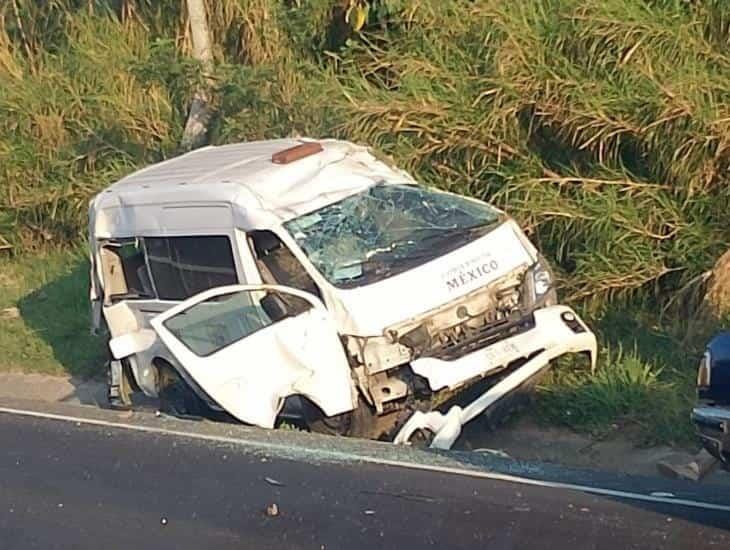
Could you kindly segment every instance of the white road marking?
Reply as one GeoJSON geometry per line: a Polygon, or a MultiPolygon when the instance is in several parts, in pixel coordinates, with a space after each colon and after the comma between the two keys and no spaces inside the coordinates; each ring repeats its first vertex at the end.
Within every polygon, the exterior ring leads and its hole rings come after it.
{"type": "MultiPolygon", "coordinates": [[[[328,455],[334,458],[408,469],[444,473],[468,477],[501,481],[533,486],[575,491],[630,500],[677,505],[701,509],[730,512],[730,506],[699,501],[623,491],[593,486],[539,480],[513,475],[479,471],[455,467],[421,464],[412,462],[392,460],[327,449],[317,450],[302,448],[304,454],[315,454],[320,457],[328,455]]],[[[0,407],[0,413],[46,419],[150,433],[244,446],[291,452],[291,446],[278,443],[223,436],[203,434],[109,421],[12,408],[0,407]]]]}

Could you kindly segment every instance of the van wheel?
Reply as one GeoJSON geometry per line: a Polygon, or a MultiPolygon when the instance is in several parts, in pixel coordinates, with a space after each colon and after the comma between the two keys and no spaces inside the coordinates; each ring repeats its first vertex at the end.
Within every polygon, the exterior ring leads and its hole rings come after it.
{"type": "Polygon", "coordinates": [[[387,439],[395,425],[397,413],[391,413],[380,416],[376,414],[365,400],[360,397],[358,401],[358,407],[352,411],[331,417],[326,417],[318,407],[307,400],[303,400],[304,406],[304,417],[307,425],[311,432],[371,439],[387,439]]]}
{"type": "Polygon", "coordinates": [[[351,411],[331,417],[325,416],[322,410],[306,398],[301,398],[302,412],[307,428],[312,432],[333,435],[347,436],[351,434],[353,421],[353,413],[356,411],[351,411]]]}
{"type": "Polygon", "coordinates": [[[347,436],[351,434],[352,420],[352,411],[331,417],[325,417],[320,410],[316,417],[307,416],[306,424],[310,431],[329,435],[334,435],[347,436]]]}
{"type": "Polygon", "coordinates": [[[159,388],[160,408],[162,412],[175,416],[186,418],[199,418],[203,416],[206,409],[205,405],[197,395],[171,366],[167,365],[158,366],[159,376],[159,388]]]}

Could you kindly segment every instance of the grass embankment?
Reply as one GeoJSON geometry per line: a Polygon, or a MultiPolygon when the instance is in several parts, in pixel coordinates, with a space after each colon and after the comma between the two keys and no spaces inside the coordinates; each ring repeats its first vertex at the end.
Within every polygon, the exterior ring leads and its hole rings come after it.
{"type": "Polygon", "coordinates": [[[63,374],[86,377],[102,374],[104,356],[101,340],[90,335],[88,295],[88,265],[84,256],[79,252],[60,251],[24,257],[13,261],[0,261],[0,351],[0,371],[29,372],[58,375],[63,374]]]}
{"type": "MultiPolygon", "coordinates": [[[[375,0],[362,33],[343,33],[342,11],[333,10],[336,1],[220,0],[209,3],[216,60],[216,117],[210,140],[217,143],[299,134],[339,137],[375,146],[426,183],[490,200],[514,214],[557,268],[565,300],[579,308],[599,331],[605,351],[595,377],[566,365],[555,371],[542,397],[540,410],[547,419],[594,431],[629,418],[643,437],[688,439],[692,379],[703,336],[686,337],[688,310],[674,308],[660,315],[671,298],[709,267],[730,242],[727,213],[730,209],[730,18],[726,0],[537,0],[468,2],[460,0],[375,0]]],[[[96,2],[19,0],[0,5],[0,246],[9,244],[18,256],[83,242],[88,196],[135,167],[176,154],[187,108],[201,74],[187,56],[191,43],[180,1],[96,2]]],[[[44,309],[43,301],[27,302],[20,319],[12,321],[3,362],[15,368],[84,371],[94,348],[74,339],[72,331],[86,329],[86,300],[81,273],[65,284],[63,275],[79,266],[75,256],[62,268],[61,253],[50,256],[45,283],[35,272],[48,258],[0,259],[2,271],[22,281],[0,295],[2,303],[21,301],[60,279],[59,305],[77,300],[73,308],[44,309]]]]}

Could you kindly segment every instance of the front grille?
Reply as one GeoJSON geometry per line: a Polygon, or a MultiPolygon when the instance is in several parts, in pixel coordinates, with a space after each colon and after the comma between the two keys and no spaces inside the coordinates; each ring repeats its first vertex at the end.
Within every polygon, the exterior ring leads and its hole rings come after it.
{"type": "Polygon", "coordinates": [[[458,340],[435,346],[428,350],[423,356],[436,358],[448,361],[454,360],[499,341],[530,330],[535,327],[535,321],[533,313],[516,320],[506,318],[496,322],[488,324],[458,340]]]}

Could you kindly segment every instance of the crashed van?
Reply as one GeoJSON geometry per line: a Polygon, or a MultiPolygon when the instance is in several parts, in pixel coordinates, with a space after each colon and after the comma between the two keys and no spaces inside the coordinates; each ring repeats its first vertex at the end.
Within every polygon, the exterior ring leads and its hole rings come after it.
{"type": "Polygon", "coordinates": [[[109,335],[109,397],[113,406],[131,407],[134,391],[158,398],[173,412],[182,415],[220,414],[229,419],[270,429],[287,416],[300,418],[313,430],[449,448],[464,424],[490,410],[538,377],[555,357],[579,352],[596,361],[596,338],[573,310],[557,303],[551,268],[511,217],[485,202],[419,185],[409,174],[375,157],[367,148],[336,140],[282,139],[202,148],[133,173],[99,193],[90,203],[91,301],[94,327],[109,335]]]}

